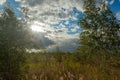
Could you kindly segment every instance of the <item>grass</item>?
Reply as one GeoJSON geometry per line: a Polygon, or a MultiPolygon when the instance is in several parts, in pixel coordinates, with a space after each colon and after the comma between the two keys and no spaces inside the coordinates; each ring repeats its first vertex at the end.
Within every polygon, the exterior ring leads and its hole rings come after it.
{"type": "Polygon", "coordinates": [[[120,54],[107,54],[103,53],[97,54],[88,54],[66,53],[35,53],[31,54],[27,54],[27,68],[26,68],[28,72],[27,73],[24,79],[29,80],[119,80],[120,78],[120,54]]]}

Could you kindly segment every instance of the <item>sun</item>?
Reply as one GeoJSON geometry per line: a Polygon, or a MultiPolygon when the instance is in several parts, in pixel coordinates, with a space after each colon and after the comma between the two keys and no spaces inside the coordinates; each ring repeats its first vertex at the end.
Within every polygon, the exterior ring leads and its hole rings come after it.
{"type": "Polygon", "coordinates": [[[34,24],[32,25],[31,26],[32,31],[37,32],[46,32],[44,30],[41,26],[34,24]]]}

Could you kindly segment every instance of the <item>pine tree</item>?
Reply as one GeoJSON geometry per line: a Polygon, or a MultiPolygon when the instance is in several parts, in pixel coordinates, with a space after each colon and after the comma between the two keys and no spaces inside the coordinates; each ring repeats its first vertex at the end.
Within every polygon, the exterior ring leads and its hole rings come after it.
{"type": "Polygon", "coordinates": [[[101,1],[100,3],[96,5],[96,0],[85,0],[84,3],[84,7],[85,11],[84,12],[85,16],[81,19],[80,20],[80,24],[83,30],[83,31],[80,35],[80,47],[78,49],[84,52],[101,52],[101,51],[110,53],[114,53],[119,52],[120,48],[120,35],[119,37],[120,29],[120,25],[112,12],[109,8],[105,3],[106,2],[101,1]]]}
{"type": "Polygon", "coordinates": [[[22,72],[21,65],[22,67],[25,61],[25,57],[24,54],[28,45],[30,42],[31,38],[30,34],[29,29],[24,22],[25,21],[18,20],[18,19],[15,15],[12,9],[13,8],[7,7],[6,7],[4,11],[4,13],[3,11],[0,17],[0,80],[2,79],[3,80],[19,80],[22,74],[22,72]]]}

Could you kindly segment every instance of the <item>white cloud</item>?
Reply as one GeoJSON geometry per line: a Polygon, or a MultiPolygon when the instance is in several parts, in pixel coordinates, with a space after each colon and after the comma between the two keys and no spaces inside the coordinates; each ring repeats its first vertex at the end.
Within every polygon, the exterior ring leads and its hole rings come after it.
{"type": "Polygon", "coordinates": [[[113,4],[115,0],[112,0],[108,3],[112,5],[113,4]]]}
{"type": "Polygon", "coordinates": [[[69,14],[73,7],[77,7],[78,10],[82,10],[82,5],[83,5],[81,0],[22,0],[23,6],[27,6],[28,7],[30,12],[29,13],[31,14],[28,14],[33,16],[33,18],[38,19],[42,19],[40,18],[44,19],[44,22],[47,18],[47,22],[49,17],[49,22],[55,21],[55,23],[57,19],[57,21],[62,18],[65,18],[63,19],[68,18],[68,14],[69,14]],[[61,10],[61,8],[65,8],[66,10],[66,11],[64,14],[61,10]]]}
{"type": "Polygon", "coordinates": [[[70,51],[74,51],[74,49],[78,46],[77,42],[79,38],[78,37],[79,35],[78,34],[73,36],[72,35],[68,35],[63,33],[62,35],[57,35],[56,39],[54,39],[54,43],[55,42],[57,43],[53,45],[47,47],[47,51],[56,51],[56,48],[58,48],[62,51],[66,51],[64,52],[70,51]],[[66,37],[63,37],[64,36],[66,37]]]}
{"type": "MultiPolygon", "coordinates": [[[[82,7],[83,5],[82,1],[84,0],[18,0],[16,1],[21,1],[22,5],[23,6],[27,7],[29,10],[28,15],[29,15],[31,19],[36,21],[40,24],[43,24],[38,26],[42,27],[45,31],[47,33],[44,33],[44,37],[42,37],[43,41],[47,40],[46,39],[51,41],[55,43],[53,44],[52,44],[46,47],[47,50],[50,51],[56,48],[56,46],[59,46],[62,51],[69,51],[75,48],[77,44],[76,43],[76,42],[79,38],[79,33],[74,35],[71,35],[67,33],[68,31],[65,26],[61,24],[59,29],[54,28],[49,25],[51,24],[55,24],[59,22],[61,20],[68,20],[69,18],[76,19],[74,16],[70,16],[71,12],[73,9],[73,7],[76,7],[78,10],[83,11],[82,7]],[[63,10],[64,9],[66,10],[63,10]]],[[[78,27],[79,26],[75,26],[75,29],[72,29],[72,31],[75,31],[78,27]]]]}
{"type": "Polygon", "coordinates": [[[120,19],[120,12],[117,12],[116,15],[116,17],[119,21],[120,19]]]}
{"type": "MultiPolygon", "coordinates": [[[[42,25],[39,27],[43,27],[46,31],[46,33],[41,33],[43,32],[38,33],[32,32],[35,33],[34,43],[38,44],[39,45],[38,43],[41,41],[43,46],[46,47],[47,52],[48,51],[56,51],[56,47],[59,47],[61,51],[75,51],[73,50],[77,47],[77,43],[76,43],[79,38],[79,33],[74,35],[71,35],[66,33],[67,31],[67,30],[63,25],[62,28],[58,29],[56,29],[52,27],[51,26],[46,24],[47,25],[42,25]]],[[[36,23],[39,24],[41,23],[36,23]]],[[[36,20],[35,22],[37,22],[36,20]]]]}
{"type": "Polygon", "coordinates": [[[1,5],[7,1],[5,0],[0,0],[0,5],[1,5]]]}
{"type": "Polygon", "coordinates": [[[115,1],[116,0],[112,0],[108,1],[110,0],[105,0],[106,4],[108,4],[112,5],[115,1]]]}

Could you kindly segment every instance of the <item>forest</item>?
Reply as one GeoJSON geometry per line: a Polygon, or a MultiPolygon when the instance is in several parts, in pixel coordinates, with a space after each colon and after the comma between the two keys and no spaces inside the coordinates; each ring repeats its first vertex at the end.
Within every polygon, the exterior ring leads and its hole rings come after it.
{"type": "Polygon", "coordinates": [[[18,18],[15,14],[14,10],[11,8],[9,4],[5,6],[4,10],[0,11],[0,80],[119,80],[120,78],[120,20],[116,19],[115,15],[114,14],[109,7],[104,1],[100,1],[96,6],[96,0],[85,0],[84,3],[84,13],[83,17],[79,19],[78,25],[82,27],[82,31],[79,35],[78,45],[79,43],[79,45],[74,52],[64,52],[59,49],[59,47],[56,48],[56,51],[50,52],[45,50],[45,51],[40,52],[40,51],[33,52],[29,51],[34,48],[36,48],[36,50],[40,49],[42,47],[43,48],[40,44],[38,47],[38,44],[33,42],[34,35],[28,24],[27,8],[22,8],[21,11],[24,15],[24,19],[18,19],[18,18]]]}

